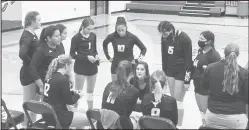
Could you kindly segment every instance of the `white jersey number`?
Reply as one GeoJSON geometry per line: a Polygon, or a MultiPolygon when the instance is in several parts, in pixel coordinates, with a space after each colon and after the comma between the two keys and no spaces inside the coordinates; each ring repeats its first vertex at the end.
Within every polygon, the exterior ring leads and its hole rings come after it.
{"type": "Polygon", "coordinates": [[[114,104],[115,100],[116,99],[111,99],[112,92],[110,92],[107,98],[106,102],[113,104],[114,104]]]}
{"type": "Polygon", "coordinates": [[[89,43],[89,51],[91,48],[91,43],[89,41],[88,45],[89,43]]]}
{"type": "Polygon", "coordinates": [[[125,50],[125,45],[118,45],[117,48],[118,52],[124,52],[125,50]]]}
{"type": "Polygon", "coordinates": [[[199,60],[197,60],[195,59],[193,64],[195,68],[196,67],[197,67],[199,60]]]}
{"type": "Polygon", "coordinates": [[[48,92],[50,88],[50,85],[47,83],[45,83],[44,88],[44,95],[47,96],[48,96],[48,92]]]}
{"type": "Polygon", "coordinates": [[[173,54],[174,50],[174,47],[173,46],[169,46],[168,49],[168,54],[173,54]]]}

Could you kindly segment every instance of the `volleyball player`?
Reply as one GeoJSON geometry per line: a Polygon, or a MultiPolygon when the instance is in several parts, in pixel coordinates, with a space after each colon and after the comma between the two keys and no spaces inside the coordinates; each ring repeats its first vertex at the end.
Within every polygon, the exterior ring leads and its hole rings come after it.
{"type": "Polygon", "coordinates": [[[87,94],[86,99],[87,97],[88,109],[93,108],[93,94],[95,86],[98,71],[99,59],[97,49],[97,45],[96,40],[97,40],[96,36],[97,35],[90,31],[93,29],[94,22],[91,18],[87,18],[82,21],[82,22],[78,33],[74,35],[71,41],[70,55],[75,59],[74,69],[75,75],[75,89],[81,91],[83,88],[83,86],[86,78],[87,82],[87,94]]]}
{"type": "MultiPolygon", "coordinates": [[[[129,84],[128,80],[130,75],[132,71],[132,65],[129,61],[125,60],[120,62],[117,68],[117,80],[108,83],[103,93],[102,102],[102,109],[106,109],[115,111],[121,117],[125,118],[131,124],[130,116],[135,107],[137,100],[139,96],[139,90],[129,84]]],[[[131,128],[127,126],[123,129],[126,129],[131,128]]]]}
{"type": "Polygon", "coordinates": [[[131,33],[132,32],[127,31],[127,25],[125,19],[122,17],[118,17],[117,20],[115,30],[116,31],[108,35],[106,39],[103,42],[103,48],[106,58],[112,63],[111,68],[112,79],[113,81],[116,80],[116,69],[120,61],[125,60],[131,61],[134,60],[133,49],[134,45],[136,45],[140,48],[141,52],[139,58],[137,59],[142,60],[145,55],[147,50],[143,43],[138,39],[138,37],[131,33]],[[110,56],[108,52],[108,45],[110,42],[112,43],[114,54],[113,58],[111,57],[110,56]]]}
{"type": "Polygon", "coordinates": [[[39,49],[35,52],[33,56],[29,67],[31,76],[32,76],[35,83],[39,88],[39,91],[41,95],[43,92],[43,87],[45,79],[45,76],[49,65],[53,59],[58,57],[60,55],[64,53],[62,52],[61,52],[58,46],[60,45],[61,39],[59,29],[55,28],[57,27],[53,25],[50,25],[42,30],[40,37],[40,45],[39,49]]]}
{"type": "MultiPolygon", "coordinates": [[[[63,128],[67,128],[71,127],[82,128],[85,126],[89,125],[88,118],[87,120],[86,114],[78,111],[73,112],[68,110],[66,106],[69,105],[75,104],[82,95],[79,94],[73,91],[70,91],[72,85],[69,77],[72,70],[72,58],[68,55],[61,55],[57,58],[53,59],[49,66],[45,79],[46,81],[44,89],[44,102],[46,102],[52,106],[55,111],[59,121],[63,128]]],[[[51,114],[42,114],[43,117],[48,124],[55,124],[55,120],[51,114]]]]}
{"type": "Polygon", "coordinates": [[[183,100],[187,89],[189,88],[191,71],[192,65],[192,42],[188,35],[184,32],[179,30],[176,30],[172,23],[171,23],[167,21],[162,21],[158,26],[158,30],[162,35],[161,40],[162,62],[162,67],[168,78],[168,83],[170,91],[171,96],[172,96],[177,100],[178,114],[178,125],[181,126],[182,124],[183,117],[184,113],[183,100]]]}
{"type": "MultiPolygon", "coordinates": [[[[37,49],[39,45],[37,35],[35,34],[35,30],[39,29],[41,25],[41,18],[38,12],[34,11],[31,11],[26,14],[24,22],[24,30],[19,41],[19,56],[23,62],[23,66],[21,67],[20,74],[20,80],[21,84],[23,87],[23,102],[25,102],[31,100],[39,100],[34,98],[36,98],[36,85],[29,71],[29,67],[31,60],[32,57],[34,53],[37,49]]],[[[30,115],[31,119],[34,120],[35,120],[36,116],[35,114],[31,112],[30,115]]],[[[27,123],[27,119],[26,117],[24,118],[23,127],[26,127],[27,123]]]]}
{"type": "Polygon", "coordinates": [[[175,126],[177,125],[178,121],[177,105],[176,101],[173,97],[163,94],[163,89],[165,86],[166,81],[166,77],[163,71],[157,70],[151,74],[151,81],[153,85],[151,87],[150,92],[145,95],[143,100],[142,101],[142,111],[143,115],[147,115],[159,117],[163,117],[169,119],[173,122],[175,126]]]}
{"type": "Polygon", "coordinates": [[[59,46],[62,53],[65,54],[65,50],[64,46],[62,42],[63,41],[66,39],[67,35],[67,27],[65,25],[61,24],[57,24],[56,27],[59,29],[61,37],[61,41],[60,46],[59,46]]]}
{"type": "Polygon", "coordinates": [[[246,110],[245,108],[248,103],[248,71],[240,66],[237,61],[237,57],[238,57],[240,53],[238,45],[233,43],[228,43],[224,50],[225,58],[217,62],[208,65],[204,72],[204,76],[202,82],[202,87],[209,93],[209,97],[207,103],[207,109],[205,117],[206,126],[216,129],[245,129],[247,125],[248,121],[248,117],[246,115],[246,110]]]}
{"type": "Polygon", "coordinates": [[[203,126],[205,123],[205,114],[206,110],[203,109],[208,107],[206,107],[207,104],[208,94],[201,86],[201,82],[203,77],[204,69],[210,64],[218,61],[221,60],[220,54],[215,50],[214,41],[215,43],[215,35],[210,31],[203,31],[200,35],[199,39],[198,44],[200,48],[198,51],[198,54],[194,60],[193,65],[193,81],[195,88],[195,96],[197,104],[198,107],[201,113],[203,126]]]}

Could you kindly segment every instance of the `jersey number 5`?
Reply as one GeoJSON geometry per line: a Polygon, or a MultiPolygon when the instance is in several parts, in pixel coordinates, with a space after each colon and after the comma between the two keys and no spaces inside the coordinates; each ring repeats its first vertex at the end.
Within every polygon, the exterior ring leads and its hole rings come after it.
{"type": "Polygon", "coordinates": [[[168,49],[168,54],[173,54],[174,48],[173,46],[169,46],[168,49]]]}
{"type": "Polygon", "coordinates": [[[118,52],[124,52],[125,48],[125,45],[118,45],[117,48],[118,52]]]}
{"type": "Polygon", "coordinates": [[[47,83],[45,83],[44,90],[44,95],[47,96],[48,96],[48,92],[50,88],[50,85],[47,83]]]}

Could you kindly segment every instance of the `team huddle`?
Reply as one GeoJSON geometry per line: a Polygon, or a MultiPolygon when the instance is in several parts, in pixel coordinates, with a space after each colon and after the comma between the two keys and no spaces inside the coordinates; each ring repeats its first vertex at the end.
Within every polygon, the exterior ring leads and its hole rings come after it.
{"type": "MultiPolygon", "coordinates": [[[[106,86],[103,93],[101,109],[111,110],[116,113],[110,119],[96,122],[97,128],[108,128],[139,129],[138,121],[140,116],[145,115],[168,118],[178,129],[182,126],[184,111],[184,96],[189,87],[192,79],[195,89],[196,102],[201,113],[203,125],[213,128],[222,129],[245,129],[248,121],[247,111],[248,97],[248,68],[243,68],[236,62],[239,55],[239,48],[237,44],[231,43],[227,44],[224,51],[225,57],[221,58],[220,54],[215,50],[215,35],[210,31],[204,31],[200,34],[198,43],[199,49],[196,57],[192,60],[192,42],[188,34],[180,30],[176,30],[173,24],[167,21],[160,22],[157,28],[161,35],[162,70],[157,70],[150,74],[148,64],[142,60],[146,54],[147,50],[146,46],[140,41],[138,37],[127,30],[126,20],[122,17],[118,17],[116,22],[115,31],[107,36],[103,42],[103,50],[106,57],[111,63],[110,67],[112,80],[106,86]],[[138,46],[141,51],[139,57],[135,60],[133,52],[134,45],[138,46]],[[108,43],[112,43],[114,54],[112,58],[109,54],[108,43]],[[163,89],[169,86],[170,96],[163,93],[163,89]],[[120,124],[106,122],[119,118],[120,124]]],[[[69,55],[66,55],[63,43],[67,36],[67,27],[62,24],[53,25],[43,28],[39,38],[35,35],[35,30],[39,29],[41,25],[41,18],[38,12],[32,11],[26,14],[24,30],[20,39],[20,44],[19,57],[23,60],[23,65],[20,72],[20,80],[23,87],[23,101],[36,100],[40,100],[49,104],[53,107],[57,115],[59,121],[64,128],[74,127],[81,128],[85,126],[90,126],[85,111],[77,109],[79,99],[84,96],[87,100],[88,109],[93,109],[94,96],[93,96],[99,65],[102,63],[97,50],[97,35],[91,31],[94,29],[94,21],[90,18],[85,18],[82,22],[78,32],[72,37],[69,55]],[[87,81],[87,94],[83,95],[83,89],[85,78],[87,81]]],[[[42,116],[47,124],[55,124],[51,114],[43,114],[42,116]]],[[[32,120],[36,120],[36,114],[30,113],[32,120]]],[[[25,119],[23,126],[26,127],[27,123],[27,119],[25,119]]]]}

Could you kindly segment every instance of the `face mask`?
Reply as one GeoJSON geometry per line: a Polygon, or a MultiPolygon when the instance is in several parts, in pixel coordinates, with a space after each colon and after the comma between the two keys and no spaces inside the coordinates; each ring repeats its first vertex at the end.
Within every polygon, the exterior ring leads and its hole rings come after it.
{"type": "Polygon", "coordinates": [[[206,44],[205,45],[205,41],[198,41],[198,43],[199,47],[203,49],[204,48],[206,44]]]}

